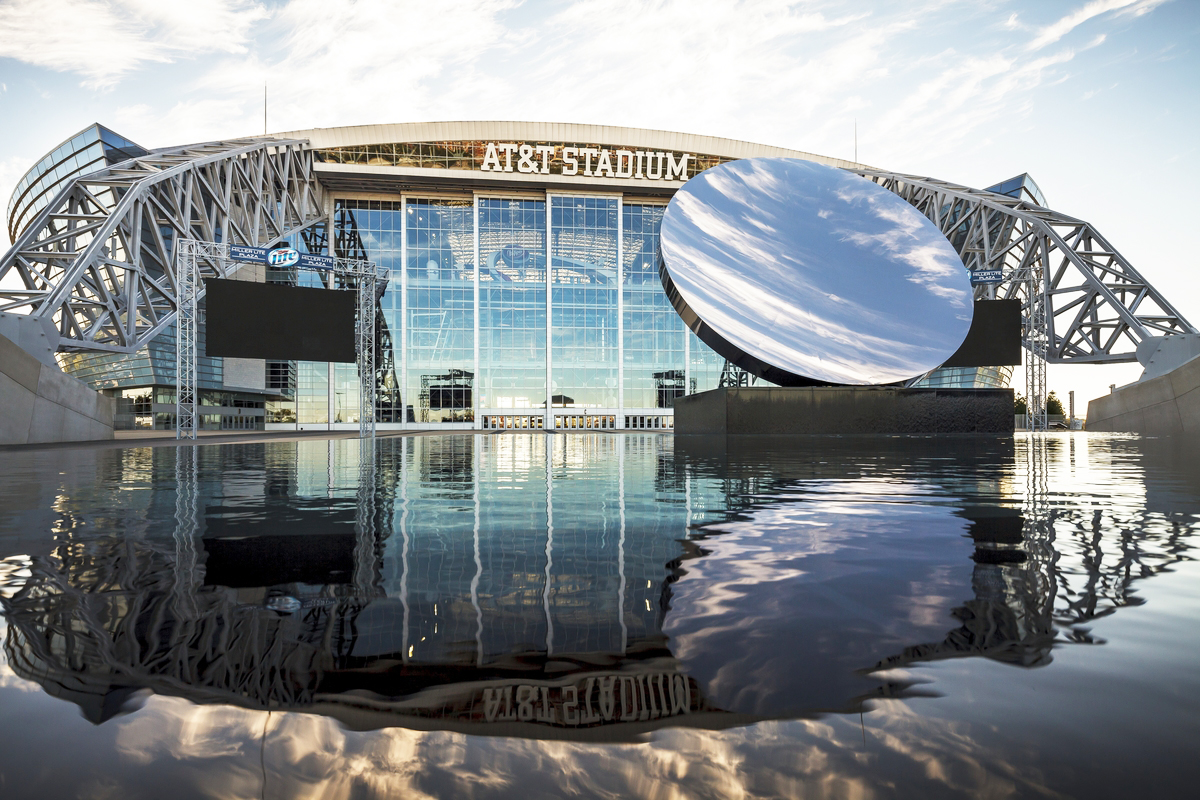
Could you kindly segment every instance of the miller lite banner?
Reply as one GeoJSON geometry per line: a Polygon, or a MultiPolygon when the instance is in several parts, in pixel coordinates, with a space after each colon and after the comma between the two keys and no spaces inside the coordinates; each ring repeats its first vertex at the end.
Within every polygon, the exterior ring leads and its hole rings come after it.
{"type": "Polygon", "coordinates": [[[292,248],[278,248],[272,249],[234,245],[230,245],[230,260],[253,263],[263,263],[275,268],[298,267],[323,270],[333,270],[336,265],[336,259],[326,256],[304,254],[292,248]]]}

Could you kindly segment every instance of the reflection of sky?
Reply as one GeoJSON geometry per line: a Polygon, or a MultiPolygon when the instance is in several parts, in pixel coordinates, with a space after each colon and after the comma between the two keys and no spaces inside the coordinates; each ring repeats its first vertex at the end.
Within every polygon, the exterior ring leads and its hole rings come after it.
{"type": "Polygon", "coordinates": [[[807,481],[781,497],[787,500],[748,511],[743,519],[703,526],[702,531],[721,534],[705,539],[706,557],[688,563],[688,573],[673,587],[672,610],[663,630],[671,637],[673,652],[715,705],[724,709],[767,715],[842,707],[872,690],[879,679],[860,672],[915,642],[940,641],[953,626],[952,610],[972,595],[970,563],[972,542],[965,534],[967,524],[934,488],[889,480],[807,481]]]}
{"type": "MultiPolygon", "coordinates": [[[[911,666],[888,679],[917,681],[938,696],[867,702],[862,713],[748,724],[721,730],[662,728],[631,744],[527,739],[392,727],[358,732],[317,714],[192,703],[179,697],[134,695],[119,716],[95,726],[71,703],[14,674],[0,648],[0,703],[6,723],[0,757],[6,797],[826,797],[1187,797],[1194,793],[1194,735],[1199,708],[1200,561],[1194,558],[1200,449],[1194,440],[1061,433],[1038,438],[1044,459],[1026,461],[1031,437],[1016,437],[1015,455],[978,455],[978,442],[920,445],[923,440],[865,437],[768,450],[748,444],[715,462],[648,447],[671,437],[620,436],[621,489],[612,483],[616,449],[601,458],[590,444],[610,437],[570,437],[558,444],[552,501],[591,491],[597,516],[617,491],[629,531],[680,530],[684,519],[702,523],[704,557],[688,559],[671,591],[670,646],[717,696],[802,705],[829,668],[815,663],[830,653],[853,665],[873,664],[873,637],[929,642],[956,624],[942,599],[970,597],[962,580],[973,568],[959,503],[1043,507],[1048,515],[1029,529],[1028,549],[1051,567],[1046,584],[997,586],[1007,592],[1046,592],[1061,635],[1079,630],[1073,610],[1091,612],[1086,628],[1099,646],[1059,643],[1051,665],[1027,670],[976,656],[911,666]],[[735,502],[753,496],[754,504],[725,520],[722,503],[700,488],[718,482],[735,502]],[[797,637],[794,632],[818,631],[827,608],[839,618],[831,637],[797,637]],[[662,466],[673,463],[691,484],[689,504],[662,466]],[[1030,462],[1044,465],[1039,481],[1023,474],[1030,462]],[[757,480],[802,476],[779,486],[757,480]],[[703,615],[707,627],[687,622],[691,614],[703,615]]],[[[89,537],[108,538],[126,524],[139,540],[173,517],[173,475],[146,450],[29,450],[0,459],[0,595],[10,598],[29,580],[30,553],[89,552],[89,537]],[[78,522],[89,534],[63,529],[48,537],[43,512],[58,526],[78,522]],[[156,483],[166,490],[166,504],[147,496],[156,483]]],[[[479,468],[427,483],[443,499],[441,524],[466,510],[465,531],[473,525],[467,475],[488,474],[511,506],[545,514],[519,487],[545,498],[545,451],[529,437],[501,436],[466,462],[479,468]]],[[[271,464],[297,464],[296,496],[341,498],[353,504],[357,472],[350,442],[267,445],[271,464]]],[[[251,511],[265,487],[288,487],[207,455],[201,463],[225,506],[251,511]]],[[[578,507],[556,518],[556,538],[580,526],[578,507]]],[[[431,505],[432,493],[393,509],[408,516],[431,505]]],[[[255,446],[227,445],[252,462],[255,446]]],[[[403,485],[410,490],[420,482],[414,468],[403,485]]],[[[133,597],[126,586],[115,586],[115,598],[133,597]]]]}
{"type": "Polygon", "coordinates": [[[765,362],[803,376],[836,383],[863,384],[888,383],[913,377],[941,364],[961,345],[972,319],[971,291],[965,268],[945,237],[922,215],[897,196],[849,172],[797,159],[765,158],[731,162],[703,172],[675,195],[663,219],[661,246],[672,280],[692,310],[730,343],[765,362]]]}

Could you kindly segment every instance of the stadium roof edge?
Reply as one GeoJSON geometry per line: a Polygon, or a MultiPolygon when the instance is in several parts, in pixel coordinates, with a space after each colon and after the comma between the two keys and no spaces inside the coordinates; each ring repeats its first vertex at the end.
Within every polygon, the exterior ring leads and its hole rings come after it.
{"type": "Polygon", "coordinates": [[[725,138],[670,131],[581,123],[462,120],[458,121],[416,122],[317,128],[277,132],[268,135],[279,138],[305,138],[317,149],[403,142],[450,141],[510,141],[515,140],[534,141],[579,142],[692,152],[734,158],[770,156],[799,158],[838,167],[872,169],[866,165],[843,159],[787,148],[725,138]]]}

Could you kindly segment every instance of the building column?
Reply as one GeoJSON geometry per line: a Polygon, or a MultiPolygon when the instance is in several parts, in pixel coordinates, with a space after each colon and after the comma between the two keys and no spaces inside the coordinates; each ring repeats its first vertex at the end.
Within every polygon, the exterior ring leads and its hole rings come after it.
{"type": "Polygon", "coordinates": [[[623,307],[624,281],[623,258],[623,196],[618,196],[617,201],[617,263],[616,267],[617,277],[617,295],[616,300],[617,320],[617,427],[624,428],[624,326],[623,307]]]}
{"type": "Polygon", "coordinates": [[[473,278],[473,370],[472,392],[474,413],[474,429],[482,429],[482,423],[479,398],[482,381],[480,369],[480,251],[479,224],[479,199],[476,195],[472,198],[473,220],[473,261],[474,265],[473,278]]]}
{"type": "Polygon", "coordinates": [[[683,330],[684,346],[684,370],[685,376],[684,395],[690,394],[690,388],[691,384],[690,379],[691,368],[690,359],[690,331],[680,317],[679,322],[683,330]]]}
{"type": "Polygon", "coordinates": [[[407,198],[402,196],[400,205],[401,209],[400,289],[401,299],[400,306],[399,341],[399,359],[398,380],[400,392],[401,407],[400,411],[402,428],[408,428],[407,411],[408,406],[407,365],[407,351],[408,345],[407,330],[408,264],[407,251],[407,198]]]}
{"type": "Polygon", "coordinates": [[[552,581],[553,514],[553,496],[552,463],[555,445],[558,437],[546,437],[545,441],[546,463],[545,471],[546,485],[546,529],[547,533],[545,551],[546,560],[545,577],[543,596],[543,604],[547,626],[546,639],[546,652],[548,656],[553,654],[553,624],[551,615],[550,596],[552,581]]]}
{"type": "Polygon", "coordinates": [[[552,284],[553,219],[552,208],[553,197],[547,193],[545,200],[546,224],[546,271],[545,275],[546,287],[546,312],[547,316],[545,338],[546,384],[546,413],[544,419],[544,429],[554,430],[554,424],[552,397],[554,392],[552,377],[553,373],[552,338],[553,319],[552,284]]]}

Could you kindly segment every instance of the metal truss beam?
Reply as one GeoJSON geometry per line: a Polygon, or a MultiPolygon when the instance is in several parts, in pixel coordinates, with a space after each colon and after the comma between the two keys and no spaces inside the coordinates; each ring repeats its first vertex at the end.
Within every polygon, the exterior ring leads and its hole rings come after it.
{"type": "Polygon", "coordinates": [[[59,337],[57,350],[90,350],[130,353],[142,348],[176,319],[181,287],[176,272],[175,242],[187,239],[267,247],[325,220],[321,188],[313,174],[311,152],[305,140],[260,139],[222,141],[162,150],[71,180],[20,236],[0,261],[0,311],[52,321],[59,337]]]}

